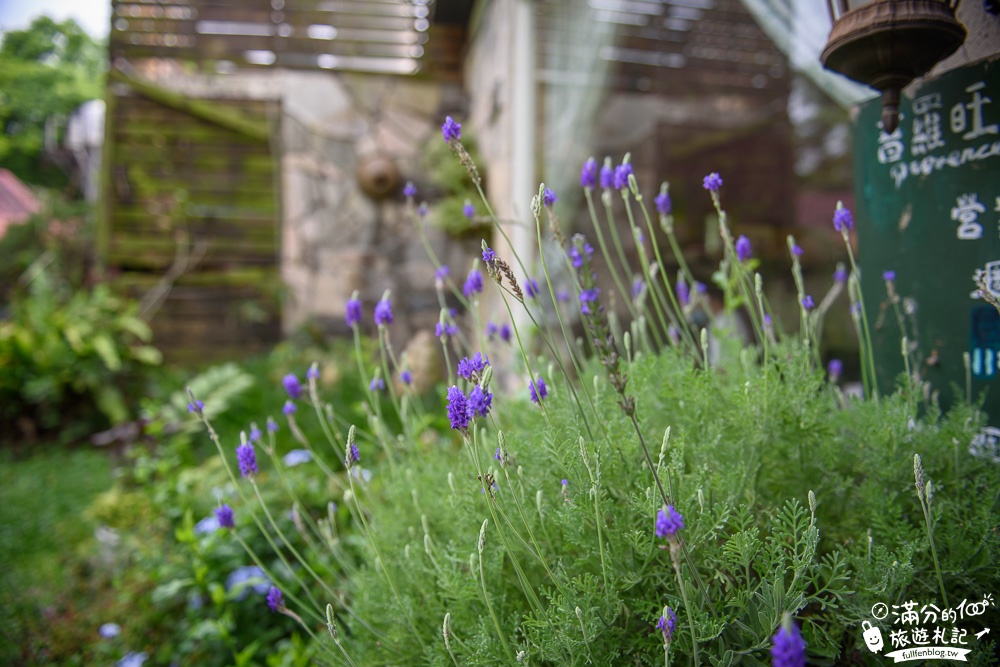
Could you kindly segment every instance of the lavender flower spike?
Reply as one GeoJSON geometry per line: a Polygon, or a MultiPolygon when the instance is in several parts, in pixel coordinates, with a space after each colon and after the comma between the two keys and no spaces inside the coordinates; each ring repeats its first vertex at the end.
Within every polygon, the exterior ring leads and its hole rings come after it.
{"type": "Polygon", "coordinates": [[[442,126],[442,133],[446,142],[450,143],[454,140],[460,140],[461,136],[461,124],[457,123],[451,116],[447,116],[443,125],[442,126]]]}
{"type": "Polygon", "coordinates": [[[253,445],[244,443],[236,448],[237,461],[242,477],[248,477],[258,473],[258,468],[254,449],[253,445]]]}
{"type": "Polygon", "coordinates": [[[772,646],[771,651],[773,667],[805,667],[806,663],[805,651],[806,645],[797,626],[787,618],[782,626],[772,638],[772,646]]]}
{"type": "Polygon", "coordinates": [[[362,316],[362,305],[356,290],[347,302],[346,306],[345,321],[348,327],[352,328],[356,326],[361,322],[362,316]]]}
{"type": "Polygon", "coordinates": [[[270,608],[272,612],[277,612],[285,607],[282,592],[276,587],[272,586],[269,591],[266,599],[268,607],[270,608]]]}
{"type": "Polygon", "coordinates": [[[225,528],[234,528],[234,516],[232,508],[228,504],[224,504],[214,510],[220,527],[225,528]]]}
{"type": "Polygon", "coordinates": [[[828,367],[828,372],[832,382],[836,382],[842,374],[843,368],[843,364],[841,360],[835,358],[830,360],[828,367]]]}
{"type": "Polygon", "coordinates": [[[468,399],[459,387],[453,385],[447,392],[447,412],[450,423],[453,429],[465,432],[468,428],[470,419],[468,399]]]}
{"type": "Polygon", "coordinates": [[[887,282],[891,282],[895,281],[896,277],[895,271],[891,270],[885,270],[883,273],[883,279],[887,282]]]}
{"type": "Polygon", "coordinates": [[[662,614],[657,623],[656,628],[662,632],[664,639],[664,644],[668,645],[671,641],[676,629],[676,617],[675,613],[669,606],[665,606],[662,614]]]}
{"type": "Polygon", "coordinates": [[[662,538],[671,538],[680,530],[684,528],[683,516],[675,509],[673,505],[669,505],[659,511],[656,519],[655,530],[656,536],[662,538]]]}
{"type": "Polygon", "coordinates": [[[839,232],[850,231],[854,226],[854,222],[852,214],[850,210],[843,206],[842,202],[839,201],[833,217],[833,225],[835,230],[839,232]]]}
{"type": "Polygon", "coordinates": [[[591,156],[584,164],[581,171],[580,180],[581,187],[593,189],[597,183],[597,175],[598,169],[596,160],[591,156]]]}
{"type": "Polygon", "coordinates": [[[529,390],[531,401],[538,404],[547,397],[548,393],[546,384],[543,378],[539,377],[536,384],[535,380],[529,383],[529,390]]]}
{"type": "Polygon", "coordinates": [[[381,300],[376,305],[374,312],[374,320],[377,326],[381,327],[392,323],[393,319],[389,290],[386,290],[381,300]]]}
{"type": "Polygon", "coordinates": [[[300,382],[295,374],[285,374],[283,378],[283,385],[288,395],[292,400],[296,400],[301,396],[302,390],[300,382]]]}
{"type": "Polygon", "coordinates": [[[745,235],[740,235],[735,244],[735,250],[737,258],[740,262],[744,262],[750,259],[752,255],[751,243],[745,235]]]}
{"type": "Polygon", "coordinates": [[[463,208],[463,214],[468,220],[472,220],[474,218],[476,211],[475,207],[470,200],[466,199],[463,208]]]}
{"type": "Polygon", "coordinates": [[[614,175],[615,171],[612,165],[610,157],[606,157],[599,174],[601,188],[606,189],[610,189],[614,183],[614,175]]]}
{"type": "Polygon", "coordinates": [[[723,180],[717,172],[713,172],[703,178],[703,187],[713,193],[717,192],[723,184],[723,180]]]}
{"type": "Polygon", "coordinates": [[[417,190],[415,186],[411,181],[407,181],[403,189],[403,195],[409,199],[411,199],[417,195],[417,190]]]}
{"type": "Polygon", "coordinates": [[[807,295],[802,298],[801,303],[802,307],[807,311],[810,311],[815,308],[815,303],[811,295],[807,295]]]}
{"type": "Polygon", "coordinates": [[[660,215],[669,215],[672,210],[672,204],[669,192],[669,187],[667,183],[663,183],[659,194],[653,199],[657,210],[660,215]]]}
{"type": "Polygon", "coordinates": [[[554,192],[549,188],[545,186],[542,196],[542,205],[550,209],[558,199],[554,192]]]}
{"type": "Polygon", "coordinates": [[[485,391],[477,384],[471,391],[468,397],[468,410],[470,419],[476,417],[486,417],[490,411],[493,396],[491,392],[485,391]]]}
{"type": "Polygon", "coordinates": [[[482,293],[484,285],[482,273],[473,267],[469,272],[463,287],[463,293],[466,298],[471,298],[473,295],[482,293]]]}

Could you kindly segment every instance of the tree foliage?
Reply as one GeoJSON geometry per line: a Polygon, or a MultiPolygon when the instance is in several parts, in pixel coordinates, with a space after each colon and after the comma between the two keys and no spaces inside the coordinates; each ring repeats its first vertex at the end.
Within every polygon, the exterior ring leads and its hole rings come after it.
{"type": "Polygon", "coordinates": [[[48,185],[57,184],[65,177],[41,162],[46,119],[53,117],[65,117],[83,102],[101,96],[103,88],[104,49],[70,18],[60,23],[44,15],[35,19],[28,29],[4,32],[0,46],[0,141],[0,166],[11,170],[27,182],[48,185]]]}

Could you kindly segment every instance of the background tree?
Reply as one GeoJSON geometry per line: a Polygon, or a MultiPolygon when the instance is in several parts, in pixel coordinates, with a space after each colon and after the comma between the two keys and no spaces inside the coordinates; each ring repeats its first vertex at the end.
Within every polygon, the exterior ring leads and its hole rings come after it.
{"type": "MultiPolygon", "coordinates": [[[[46,119],[53,117],[63,121],[80,103],[102,96],[105,55],[104,49],[70,18],[59,23],[44,15],[35,19],[27,29],[3,33],[0,47],[0,167],[8,168],[27,182],[39,185],[58,186],[65,182],[67,174],[42,160],[46,119]]],[[[61,130],[65,123],[57,123],[61,130]]]]}

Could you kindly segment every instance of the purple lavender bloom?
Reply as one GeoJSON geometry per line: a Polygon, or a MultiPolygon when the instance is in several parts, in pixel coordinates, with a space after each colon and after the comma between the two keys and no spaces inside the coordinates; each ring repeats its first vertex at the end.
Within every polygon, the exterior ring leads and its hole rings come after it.
{"type": "Polygon", "coordinates": [[[458,362],[458,367],[457,372],[459,376],[472,381],[473,375],[481,374],[489,363],[488,358],[480,352],[476,352],[472,357],[465,357],[458,362]]]}
{"type": "Polygon", "coordinates": [[[659,619],[656,626],[662,633],[666,644],[669,644],[674,634],[676,627],[676,616],[673,610],[669,607],[664,607],[664,614],[659,619]]]}
{"type": "Polygon", "coordinates": [[[413,383],[413,375],[411,371],[407,369],[400,372],[400,379],[403,383],[403,384],[408,386],[413,383]]]}
{"type": "Polygon", "coordinates": [[[625,163],[615,167],[613,181],[613,185],[615,189],[621,190],[629,187],[629,176],[633,174],[633,171],[631,163],[625,163]]]}
{"type": "Polygon", "coordinates": [[[608,159],[606,159],[600,170],[599,180],[600,178],[600,185],[603,189],[607,189],[611,188],[614,182],[614,176],[615,172],[608,159]]]}
{"type": "Polygon", "coordinates": [[[278,431],[279,427],[276,421],[270,417],[267,417],[266,427],[269,432],[274,433],[278,431]]]}
{"type": "Polygon", "coordinates": [[[352,442],[350,446],[346,457],[345,464],[348,468],[355,462],[360,462],[360,456],[357,444],[352,442]]]}
{"type": "Polygon", "coordinates": [[[738,261],[744,262],[750,259],[752,252],[750,240],[744,235],[740,235],[735,244],[735,249],[738,261]]]}
{"type": "Polygon", "coordinates": [[[842,268],[837,268],[832,278],[838,283],[846,283],[848,276],[846,269],[842,268]]]}
{"type": "Polygon", "coordinates": [[[694,281],[694,286],[697,293],[702,294],[707,293],[707,286],[703,283],[698,281],[694,281]]]}
{"type": "Polygon", "coordinates": [[[228,504],[224,504],[214,510],[220,527],[225,528],[234,528],[234,514],[232,509],[228,504]]]}
{"type": "Polygon", "coordinates": [[[803,307],[806,311],[810,311],[815,308],[815,304],[813,299],[811,295],[807,295],[802,298],[801,303],[803,307]]]}
{"type": "Polygon", "coordinates": [[[594,249],[588,242],[583,242],[583,250],[582,254],[575,245],[569,249],[569,256],[571,260],[572,264],[575,268],[581,268],[585,260],[588,261],[593,257],[594,249]]]}
{"type": "Polygon", "coordinates": [[[495,451],[495,453],[494,458],[502,463],[503,461],[502,453],[501,452],[501,448],[498,446],[495,451]]]}
{"type": "Polygon", "coordinates": [[[251,443],[259,441],[262,437],[262,433],[260,429],[256,425],[252,425],[249,432],[248,438],[251,443]]]}
{"type": "Polygon", "coordinates": [[[193,403],[189,403],[187,407],[188,407],[189,413],[196,413],[201,414],[204,409],[204,401],[197,400],[193,403]]]}
{"type": "Polygon", "coordinates": [[[440,338],[444,336],[453,336],[458,334],[459,330],[457,326],[447,322],[443,322],[439,321],[435,327],[435,333],[436,337],[440,338]]]}
{"type": "Polygon", "coordinates": [[[596,160],[592,157],[584,163],[581,171],[580,180],[581,187],[586,188],[594,188],[597,182],[597,173],[598,169],[596,160]]]}
{"type": "Polygon", "coordinates": [[[631,291],[633,298],[638,298],[642,293],[645,287],[645,282],[641,279],[636,279],[633,283],[631,291]]]}
{"type": "Polygon", "coordinates": [[[245,477],[258,473],[258,468],[254,448],[252,444],[241,445],[236,448],[237,461],[242,476],[245,477]]]}
{"type": "Polygon", "coordinates": [[[713,172],[703,178],[703,188],[712,192],[717,192],[723,184],[723,180],[717,172],[713,172]]]}
{"type": "Polygon", "coordinates": [[[470,419],[476,417],[486,417],[490,409],[493,396],[492,393],[484,391],[481,387],[477,385],[470,391],[467,401],[470,419]]]}
{"type": "Polygon", "coordinates": [[[891,270],[885,270],[883,273],[883,279],[887,282],[891,282],[896,279],[896,275],[895,271],[891,270]]]}
{"type": "Polygon", "coordinates": [[[455,122],[451,116],[447,116],[443,125],[442,126],[442,133],[445,141],[449,143],[453,140],[459,140],[461,137],[461,124],[455,122]]]}
{"type": "Polygon", "coordinates": [[[472,220],[474,218],[476,211],[474,205],[467,199],[463,207],[463,214],[468,220],[472,220]]]}
{"type": "Polygon", "coordinates": [[[417,194],[417,190],[415,186],[411,181],[407,181],[403,189],[403,195],[408,198],[414,198],[417,194]]]}
{"type": "Polygon", "coordinates": [[[447,265],[443,265],[437,268],[434,275],[436,280],[443,280],[450,276],[450,270],[447,265]]]}
{"type": "Polygon", "coordinates": [[[482,293],[483,289],[483,278],[481,272],[473,268],[469,273],[463,287],[463,293],[466,298],[471,298],[472,295],[482,293]]]}
{"type": "Polygon", "coordinates": [[[831,359],[828,365],[828,372],[834,382],[835,380],[841,376],[843,369],[843,364],[841,360],[835,358],[831,359]]]}
{"type": "Polygon", "coordinates": [[[655,529],[656,536],[662,538],[669,538],[676,534],[679,530],[684,528],[683,516],[677,512],[673,505],[669,505],[664,509],[659,510],[656,520],[655,529]]]}
{"type": "Polygon", "coordinates": [[[850,210],[841,206],[836,209],[833,218],[833,225],[835,230],[839,232],[853,229],[854,225],[853,217],[850,210]]]}
{"type": "Polygon", "coordinates": [[[482,258],[484,263],[488,266],[492,267],[494,262],[496,258],[496,253],[490,247],[485,247],[482,252],[482,258]]]}
{"type": "Polygon", "coordinates": [[[452,428],[456,430],[466,431],[470,422],[468,399],[459,387],[453,385],[448,389],[447,396],[447,413],[452,428]]]}
{"type": "Polygon", "coordinates": [[[763,319],[765,327],[771,327],[773,323],[773,320],[771,315],[769,314],[765,314],[763,319]]]}
{"type": "Polygon", "coordinates": [[[296,400],[301,396],[302,389],[299,380],[295,374],[286,374],[282,381],[285,389],[291,399],[296,400]]]}
{"type": "Polygon", "coordinates": [[[283,406],[283,414],[287,415],[291,415],[297,413],[297,406],[290,399],[285,402],[283,406]]]}
{"type": "Polygon", "coordinates": [[[803,250],[798,244],[794,244],[791,250],[793,254],[797,257],[801,257],[802,256],[804,251],[803,250]]]}
{"type": "Polygon", "coordinates": [[[320,377],[320,371],[318,365],[314,363],[307,371],[306,375],[308,380],[318,380],[320,377]]]}
{"type": "Polygon", "coordinates": [[[529,382],[529,390],[531,401],[538,404],[547,397],[548,393],[546,384],[543,378],[539,377],[536,384],[535,380],[529,382]]]}
{"type": "Polygon", "coordinates": [[[561,480],[561,484],[564,488],[568,486],[569,483],[567,479],[566,480],[565,478],[561,480]]]}
{"type": "Polygon", "coordinates": [[[601,290],[597,287],[593,287],[593,288],[582,290],[579,296],[579,299],[581,303],[580,309],[582,314],[592,314],[592,308],[591,304],[596,303],[599,294],[601,290]]]}
{"type": "Polygon", "coordinates": [[[556,293],[556,301],[560,303],[568,303],[570,299],[569,291],[565,290],[558,290],[556,293]]]}
{"type": "Polygon", "coordinates": [[[381,377],[375,376],[371,381],[369,387],[370,391],[380,391],[385,389],[385,381],[381,377]]]}
{"type": "Polygon", "coordinates": [[[487,339],[492,341],[499,333],[499,328],[496,324],[491,321],[486,323],[485,332],[487,339]]]}
{"type": "Polygon", "coordinates": [[[267,604],[271,611],[275,612],[284,607],[284,602],[282,592],[276,587],[272,586],[269,591],[266,598],[267,604]]]}
{"type": "Polygon", "coordinates": [[[654,199],[655,206],[658,212],[662,215],[667,215],[671,213],[672,209],[672,203],[668,192],[662,190],[654,199]]]}
{"type": "Polygon", "coordinates": [[[500,338],[505,342],[510,342],[512,335],[512,329],[510,325],[505,323],[500,326],[500,338]]]}
{"type": "Polygon", "coordinates": [[[789,627],[781,627],[772,638],[772,667],[805,667],[806,663],[805,651],[806,645],[796,625],[792,623],[789,627]]]}
{"type": "Polygon", "coordinates": [[[374,320],[377,326],[381,326],[391,324],[393,320],[391,305],[391,303],[388,298],[384,297],[378,302],[374,310],[374,320]]]}
{"type": "Polygon", "coordinates": [[[346,304],[346,309],[345,320],[348,327],[353,327],[360,323],[362,318],[362,305],[360,300],[352,297],[346,304]]]}
{"type": "Polygon", "coordinates": [[[690,288],[682,276],[678,280],[675,287],[676,294],[682,306],[687,306],[690,302],[690,288]]]}
{"type": "Polygon", "coordinates": [[[538,284],[536,280],[530,277],[528,277],[523,285],[524,292],[528,298],[537,298],[539,294],[539,288],[538,284]]]}
{"type": "Polygon", "coordinates": [[[417,208],[417,215],[421,218],[426,217],[429,213],[429,208],[426,202],[422,202],[417,208]]]}
{"type": "Polygon", "coordinates": [[[550,188],[546,187],[543,192],[542,197],[542,204],[546,207],[551,208],[558,199],[554,192],[550,188]]]}

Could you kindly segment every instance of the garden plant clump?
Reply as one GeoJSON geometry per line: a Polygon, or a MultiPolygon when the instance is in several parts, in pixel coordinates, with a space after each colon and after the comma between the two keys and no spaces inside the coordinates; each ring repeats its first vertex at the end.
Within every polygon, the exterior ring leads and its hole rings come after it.
{"type": "MultiPolygon", "coordinates": [[[[203,420],[233,483],[230,494],[218,500],[217,521],[271,584],[258,594],[260,607],[295,623],[319,663],[338,665],[727,665],[882,664],[889,659],[869,651],[862,630],[875,605],[934,605],[941,610],[998,593],[1000,550],[997,515],[1000,467],[966,451],[984,418],[969,402],[942,415],[916,374],[907,374],[889,397],[877,394],[869,331],[849,242],[850,272],[840,268],[826,297],[804,293],[798,244],[788,238],[801,322],[798,335],[786,335],[772,314],[750,242],[726,219],[721,175],[708,174],[703,183],[717,210],[725,255],[713,280],[729,315],[741,314],[751,325],[750,345],[732,329],[695,326],[711,313],[706,292],[678,250],[666,185],[647,207],[627,158],[621,164],[586,162],[580,177],[594,233],[567,238],[556,212],[557,195],[543,186],[532,203],[538,243],[563,252],[540,252],[537,266],[487,247],[462,272],[437,265],[442,314],[437,329],[449,378],[435,402],[419,395],[409,366],[390,337],[392,294],[386,293],[368,318],[355,294],[345,315],[354,332],[366,419],[350,421],[321,396],[318,365],[284,378],[284,420],[263,432],[217,433],[212,426],[209,402],[191,392],[189,410],[203,420]],[[840,362],[824,367],[818,351],[823,319],[845,285],[859,337],[865,400],[850,399],[839,388],[840,362]],[[308,453],[310,469],[329,495],[326,505],[300,502],[279,452],[293,445],[308,453]],[[638,266],[627,265],[614,219],[615,207],[624,211],[638,251],[638,266]],[[482,322],[478,301],[494,289],[510,322],[482,322]],[[361,353],[368,324],[373,325],[379,349],[373,360],[361,353]],[[503,391],[496,361],[514,369],[515,389],[503,391]],[[306,437],[299,424],[309,418],[320,425],[323,440],[306,437]],[[458,319],[445,305],[446,294],[462,303],[468,315],[458,319]],[[610,307],[612,291],[627,299],[622,317],[610,307]],[[251,544],[242,536],[255,527],[264,538],[251,544]]],[[[448,117],[442,132],[495,223],[475,165],[461,143],[461,126],[448,117]]],[[[995,642],[966,633],[969,664],[996,664],[995,642]]],[[[833,222],[846,241],[853,222],[848,210],[838,207],[833,222]]],[[[405,192],[419,232],[422,219],[410,186],[405,192]]],[[[881,630],[890,642],[891,616],[881,630]]]]}

